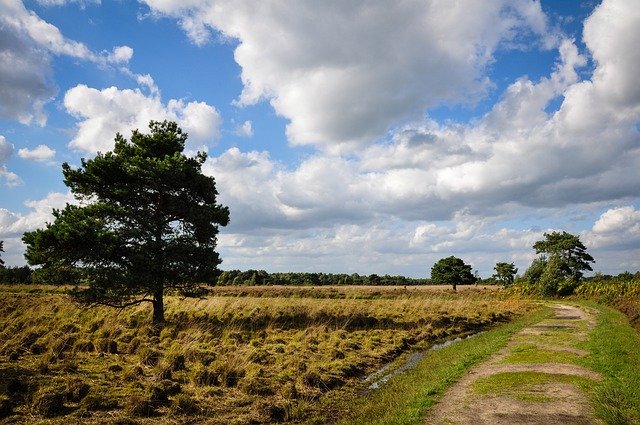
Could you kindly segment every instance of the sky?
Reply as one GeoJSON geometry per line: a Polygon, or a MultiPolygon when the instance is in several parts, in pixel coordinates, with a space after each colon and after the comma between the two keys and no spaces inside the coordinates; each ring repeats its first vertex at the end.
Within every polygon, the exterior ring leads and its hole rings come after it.
{"type": "Polygon", "coordinates": [[[221,229],[218,245],[224,269],[401,275],[426,278],[436,260],[455,254],[486,278],[497,262],[513,262],[523,273],[536,255],[531,246],[547,232],[563,230],[578,235],[596,261],[593,270],[608,274],[640,270],[640,85],[636,79],[640,63],[640,8],[635,0],[574,1],[490,0],[323,1],[233,0],[0,0],[0,232],[6,265],[24,265],[22,233],[45,226],[53,210],[75,200],[63,182],[61,167],[112,149],[116,132],[128,138],[134,128],[146,132],[150,120],[174,120],[189,134],[186,153],[208,152],[203,171],[216,179],[220,202],[230,208],[231,224],[221,229]]]}

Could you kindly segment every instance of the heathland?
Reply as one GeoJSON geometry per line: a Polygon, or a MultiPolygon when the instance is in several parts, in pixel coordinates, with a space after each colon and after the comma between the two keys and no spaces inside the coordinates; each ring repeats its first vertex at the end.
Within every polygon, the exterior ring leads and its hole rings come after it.
{"type": "MultiPolygon", "coordinates": [[[[269,286],[214,287],[202,298],[182,298],[170,295],[166,300],[166,320],[163,326],[154,325],[146,304],[122,310],[78,305],[64,293],[65,287],[26,285],[0,286],[0,422],[5,424],[38,423],[134,424],[363,423],[420,423],[451,386],[467,372],[509,345],[516,333],[549,316],[551,300],[525,294],[519,289],[462,285],[455,294],[449,287],[425,286],[367,287],[363,286],[295,287],[269,286]],[[372,387],[374,372],[402,367],[408,362],[413,367],[376,389],[372,387]],[[436,351],[429,349],[436,344],[477,333],[481,334],[436,351]]],[[[638,304],[636,279],[626,287],[602,281],[584,284],[581,297],[562,300],[593,312],[593,338],[585,338],[579,348],[585,355],[575,361],[601,375],[601,380],[586,383],[568,380],[583,391],[593,413],[609,423],[636,423],[640,418],[640,398],[633,384],[640,379],[640,357],[634,349],[640,340],[625,316],[611,308],[580,300],[586,297],[624,309],[632,316],[638,304]]],[[[548,355],[530,350],[532,341],[521,341],[512,355],[548,355]]],[[[537,403],[549,400],[533,399],[524,402],[537,403]]]]}

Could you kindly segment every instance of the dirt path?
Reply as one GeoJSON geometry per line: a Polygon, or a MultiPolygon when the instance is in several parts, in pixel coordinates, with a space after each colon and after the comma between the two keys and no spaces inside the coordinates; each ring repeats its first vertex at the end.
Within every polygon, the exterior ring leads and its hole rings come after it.
{"type": "Polygon", "coordinates": [[[602,424],[595,417],[581,388],[588,380],[600,380],[600,375],[576,364],[578,359],[588,354],[575,345],[587,338],[595,323],[593,312],[567,305],[555,305],[553,317],[532,325],[513,335],[508,345],[489,360],[475,367],[448,391],[426,418],[425,424],[543,424],[548,425],[563,424],[602,424]]]}

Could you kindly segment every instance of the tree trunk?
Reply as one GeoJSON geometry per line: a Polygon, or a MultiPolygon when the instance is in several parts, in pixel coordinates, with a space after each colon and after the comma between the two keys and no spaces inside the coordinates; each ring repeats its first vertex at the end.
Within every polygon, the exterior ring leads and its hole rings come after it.
{"type": "Polygon", "coordinates": [[[163,290],[161,289],[154,292],[153,307],[153,325],[163,325],[165,320],[164,315],[163,290]]]}
{"type": "Polygon", "coordinates": [[[455,283],[452,284],[453,287],[453,291],[456,292],[457,292],[457,284],[455,283]]]}

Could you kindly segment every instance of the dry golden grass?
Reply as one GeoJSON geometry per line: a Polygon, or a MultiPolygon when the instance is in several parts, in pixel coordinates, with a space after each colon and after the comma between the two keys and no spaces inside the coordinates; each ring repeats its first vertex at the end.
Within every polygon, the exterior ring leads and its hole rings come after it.
{"type": "Polygon", "coordinates": [[[214,288],[213,295],[205,299],[167,298],[166,308],[167,325],[160,330],[149,323],[150,311],[146,306],[122,311],[105,308],[81,309],[64,296],[42,287],[33,293],[0,286],[0,420],[4,423],[113,423],[119,420],[123,423],[321,423],[335,417],[365,386],[362,377],[403,352],[484,328],[532,308],[525,300],[501,299],[493,290],[469,287],[455,295],[447,288],[345,287],[323,288],[258,287],[214,288]]]}

